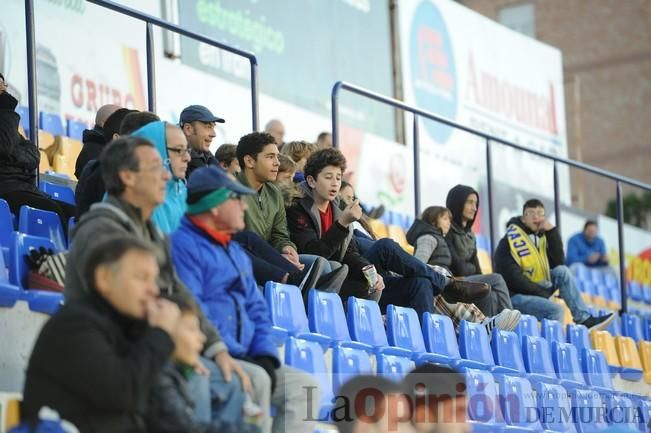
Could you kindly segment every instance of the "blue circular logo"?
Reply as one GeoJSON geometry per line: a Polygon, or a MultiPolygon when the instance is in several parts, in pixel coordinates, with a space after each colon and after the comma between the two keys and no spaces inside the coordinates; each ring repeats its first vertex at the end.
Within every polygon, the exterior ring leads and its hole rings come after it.
{"type": "MultiPolygon", "coordinates": [[[[450,37],[442,15],[437,7],[430,0],[425,0],[419,5],[414,13],[411,29],[410,43],[411,47],[411,76],[416,105],[423,109],[453,120],[456,116],[458,101],[457,78],[454,57],[450,37]]],[[[454,128],[429,120],[423,122],[427,131],[438,143],[443,144],[448,140],[454,128]]]]}

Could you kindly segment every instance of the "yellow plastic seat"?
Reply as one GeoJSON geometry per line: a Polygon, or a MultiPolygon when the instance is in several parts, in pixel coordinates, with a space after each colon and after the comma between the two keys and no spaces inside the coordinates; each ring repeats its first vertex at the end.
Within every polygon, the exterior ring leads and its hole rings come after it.
{"type": "Polygon", "coordinates": [[[54,170],[60,173],[68,175],[72,180],[77,178],[74,176],[76,161],[82,149],[83,145],[80,141],[64,136],[57,136],[56,138],[57,146],[57,152],[53,159],[54,170]],[[59,158],[60,155],[64,158],[59,158]]]}
{"type": "Polygon", "coordinates": [[[607,308],[613,311],[618,311],[621,309],[621,305],[618,302],[614,301],[607,301],[607,308]]]}
{"type": "Polygon", "coordinates": [[[39,148],[47,152],[48,156],[52,155],[57,152],[55,147],[56,141],[54,135],[46,131],[38,129],[38,134],[39,148]]]}
{"type": "Polygon", "coordinates": [[[47,154],[42,150],[39,150],[40,153],[39,170],[40,173],[44,173],[51,170],[52,169],[50,164],[48,158],[47,154]]]}
{"type": "Polygon", "coordinates": [[[580,294],[582,298],[585,303],[588,304],[592,305],[593,304],[592,300],[592,296],[589,294],[584,292],[580,294]]]}
{"type": "Polygon", "coordinates": [[[603,352],[606,358],[608,366],[621,367],[621,363],[618,354],[613,336],[608,331],[602,330],[595,330],[591,332],[591,341],[594,348],[595,349],[603,352]]]}
{"type": "Polygon", "coordinates": [[[15,399],[8,399],[6,402],[5,414],[4,431],[8,431],[12,428],[16,426],[20,423],[20,400],[13,398],[15,399]]]}
{"type": "Polygon", "coordinates": [[[571,312],[563,299],[556,296],[555,295],[552,299],[553,302],[562,306],[564,310],[563,325],[563,329],[565,329],[568,324],[572,324],[574,323],[573,318],[571,312]]]}
{"type": "Polygon", "coordinates": [[[626,380],[636,382],[643,378],[643,370],[641,361],[636,343],[631,337],[617,336],[615,339],[615,344],[621,366],[620,376],[626,380]]]}
{"type": "Polygon", "coordinates": [[[379,239],[388,237],[388,233],[387,228],[384,223],[380,220],[374,219],[369,219],[369,224],[374,233],[378,240],[379,239]]]}
{"type": "Polygon", "coordinates": [[[411,255],[413,255],[414,251],[414,247],[409,244],[406,238],[405,232],[401,227],[393,225],[389,225],[387,228],[388,233],[388,237],[389,237],[398,243],[405,251],[411,255]]]}
{"type": "Polygon", "coordinates": [[[643,374],[644,380],[647,384],[651,384],[651,341],[639,341],[639,354],[644,373],[643,374]]]}
{"type": "Polygon", "coordinates": [[[73,180],[77,180],[74,174],[75,168],[75,161],[70,160],[67,156],[58,154],[54,156],[53,166],[54,172],[65,174],[73,180]]]}
{"type": "Polygon", "coordinates": [[[606,299],[602,297],[597,295],[593,295],[592,298],[592,304],[596,307],[602,308],[606,308],[607,307],[607,303],[606,299]]]}

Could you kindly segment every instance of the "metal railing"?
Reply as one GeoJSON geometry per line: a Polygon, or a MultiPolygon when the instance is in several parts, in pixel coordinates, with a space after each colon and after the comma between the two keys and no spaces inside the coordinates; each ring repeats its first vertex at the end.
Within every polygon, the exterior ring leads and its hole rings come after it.
{"type": "Polygon", "coordinates": [[[492,163],[492,142],[496,143],[553,161],[554,206],[556,217],[556,225],[560,227],[560,209],[558,164],[562,164],[592,173],[601,177],[607,178],[616,182],[616,203],[618,235],[620,280],[622,303],[622,311],[627,311],[627,295],[623,229],[624,223],[622,185],[625,184],[646,190],[651,192],[651,185],[580,162],[552,155],[525,147],[475,129],[462,125],[430,112],[418,108],[398,100],[340,80],[333,87],[331,97],[332,134],[333,146],[338,146],[339,136],[338,129],[339,123],[338,102],[340,90],[344,90],[374,100],[383,104],[409,112],[413,114],[413,148],[415,217],[419,215],[421,210],[420,195],[420,172],[419,121],[420,117],[444,124],[482,138],[486,141],[487,193],[490,241],[491,247],[495,244],[495,232],[493,212],[492,187],[493,182],[492,163]]]}
{"type": "MultiPolygon", "coordinates": [[[[254,54],[225,44],[205,36],[188,30],[169,22],[108,0],[87,0],[85,1],[146,23],[146,51],[147,73],[148,111],[156,112],[155,67],[153,29],[154,25],[183,36],[188,37],[239,56],[248,59],[250,64],[251,100],[252,108],[252,130],[257,131],[259,126],[258,111],[258,90],[257,59],[254,54]]],[[[27,51],[28,105],[29,111],[30,139],[38,146],[38,114],[36,80],[36,60],[34,14],[34,0],[25,0],[26,38],[27,51]]]]}

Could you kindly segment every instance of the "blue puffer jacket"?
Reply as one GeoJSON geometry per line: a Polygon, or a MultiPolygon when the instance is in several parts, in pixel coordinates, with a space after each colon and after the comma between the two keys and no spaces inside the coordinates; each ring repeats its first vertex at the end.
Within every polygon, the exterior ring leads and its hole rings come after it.
{"type": "Polygon", "coordinates": [[[208,318],[219,331],[231,355],[237,358],[261,356],[270,356],[277,359],[277,349],[271,338],[272,323],[267,305],[261,292],[256,285],[250,260],[242,248],[235,242],[229,242],[225,247],[218,243],[184,216],[178,230],[171,236],[173,261],[178,275],[190,290],[208,318]]]}
{"type": "Polygon", "coordinates": [[[167,149],[166,136],[166,122],[161,121],[157,121],[148,124],[134,132],[130,135],[146,138],[154,144],[164,162],[164,165],[173,177],[166,183],[166,195],[165,202],[157,207],[154,212],[151,219],[161,231],[168,234],[177,229],[186,209],[187,188],[184,180],[175,177],[171,170],[167,149]]]}

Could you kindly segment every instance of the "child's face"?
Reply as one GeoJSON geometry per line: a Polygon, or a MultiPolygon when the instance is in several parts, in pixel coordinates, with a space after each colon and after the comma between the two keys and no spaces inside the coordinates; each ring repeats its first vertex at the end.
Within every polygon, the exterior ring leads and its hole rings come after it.
{"type": "Polygon", "coordinates": [[[436,225],[441,231],[443,235],[446,235],[449,231],[451,224],[451,222],[450,217],[448,212],[446,212],[439,216],[436,225]]]}
{"type": "Polygon", "coordinates": [[[277,176],[276,183],[291,183],[293,180],[295,173],[294,171],[279,171],[277,176]]]}
{"type": "Polygon", "coordinates": [[[173,354],[173,358],[175,362],[184,364],[190,366],[194,366],[198,364],[201,351],[202,351],[206,338],[199,326],[199,319],[194,313],[184,312],[177,323],[172,337],[175,344],[175,349],[173,354]]]}

